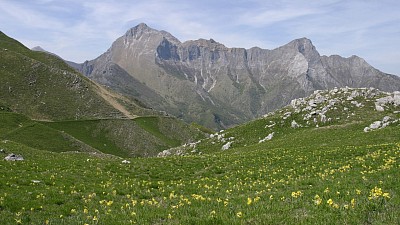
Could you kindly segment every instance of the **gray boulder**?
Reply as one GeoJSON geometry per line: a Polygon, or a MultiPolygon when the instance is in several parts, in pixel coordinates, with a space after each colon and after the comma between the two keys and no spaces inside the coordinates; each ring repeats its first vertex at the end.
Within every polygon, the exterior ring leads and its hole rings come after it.
{"type": "Polygon", "coordinates": [[[274,135],[274,132],[271,133],[263,139],[260,140],[259,143],[263,143],[264,142],[272,139],[274,135]]]}
{"type": "Polygon", "coordinates": [[[294,128],[298,128],[299,126],[299,125],[294,119],[291,123],[291,127],[294,128]]]}
{"type": "Polygon", "coordinates": [[[382,123],[381,121],[377,121],[373,122],[371,125],[370,123],[370,127],[369,125],[370,129],[374,129],[372,130],[376,129],[380,128],[380,127],[382,123]]]}
{"type": "Polygon", "coordinates": [[[234,142],[227,142],[226,144],[222,146],[221,150],[227,150],[232,146],[230,145],[234,142]]]}
{"type": "Polygon", "coordinates": [[[9,161],[21,161],[25,159],[20,155],[17,155],[12,153],[10,154],[4,158],[4,160],[9,161]]]}

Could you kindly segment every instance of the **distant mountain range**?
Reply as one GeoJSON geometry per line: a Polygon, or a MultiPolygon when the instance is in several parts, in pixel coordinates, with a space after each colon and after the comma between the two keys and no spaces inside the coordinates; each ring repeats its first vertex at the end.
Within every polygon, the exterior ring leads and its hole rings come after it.
{"type": "Polygon", "coordinates": [[[255,118],[288,104],[293,99],[306,96],[319,89],[331,89],[335,87],[373,87],[385,91],[393,91],[400,90],[400,77],[384,73],[372,67],[364,60],[357,56],[346,58],[337,55],[331,56],[321,56],[308,38],[296,39],[281,47],[271,50],[254,47],[250,49],[238,48],[229,48],[213,40],[202,39],[191,41],[181,42],[168,32],[155,30],[142,23],[129,30],[122,36],[116,40],[108,50],[97,58],[83,63],[78,70],[91,79],[112,89],[122,94],[135,97],[149,106],[158,110],[162,110],[181,118],[188,122],[195,121],[203,125],[213,128],[220,128],[229,127],[255,118]]]}

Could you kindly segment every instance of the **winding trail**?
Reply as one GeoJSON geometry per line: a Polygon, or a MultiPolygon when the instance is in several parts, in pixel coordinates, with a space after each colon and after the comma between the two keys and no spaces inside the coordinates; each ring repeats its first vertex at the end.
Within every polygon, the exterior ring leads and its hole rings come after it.
{"type": "Polygon", "coordinates": [[[99,95],[111,105],[118,110],[125,116],[129,119],[133,119],[139,117],[135,115],[133,115],[123,106],[115,99],[119,99],[123,100],[123,97],[109,91],[104,87],[98,84],[93,82],[97,88],[98,92],[99,95]]]}

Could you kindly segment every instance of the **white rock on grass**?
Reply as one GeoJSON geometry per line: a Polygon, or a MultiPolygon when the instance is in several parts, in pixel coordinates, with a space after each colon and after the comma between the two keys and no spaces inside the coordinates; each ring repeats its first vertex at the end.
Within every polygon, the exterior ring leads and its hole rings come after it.
{"type": "Polygon", "coordinates": [[[275,122],[271,121],[270,122],[269,120],[270,124],[268,124],[264,127],[267,128],[271,128],[275,126],[277,124],[275,122]]]}
{"type": "Polygon", "coordinates": [[[383,110],[384,112],[384,108],[380,105],[377,105],[376,103],[375,107],[376,111],[382,112],[383,110]]]}
{"type": "Polygon", "coordinates": [[[384,123],[388,122],[390,119],[391,121],[391,117],[389,116],[385,116],[382,121],[384,123]]]}
{"type": "Polygon", "coordinates": [[[326,123],[327,119],[326,115],[322,114],[320,114],[320,120],[322,123],[326,123]]]}
{"type": "Polygon", "coordinates": [[[297,128],[301,126],[294,120],[291,122],[291,127],[293,128],[297,128]]]}
{"type": "Polygon", "coordinates": [[[230,145],[234,142],[228,142],[222,146],[221,150],[227,150],[232,146],[230,145]]]}
{"type": "Polygon", "coordinates": [[[274,135],[274,131],[273,133],[271,133],[267,136],[259,141],[259,143],[263,143],[264,142],[272,139],[274,135]]]}
{"type": "Polygon", "coordinates": [[[390,125],[391,124],[396,123],[400,120],[398,119],[394,120],[390,117],[389,116],[385,116],[382,120],[383,121],[375,121],[369,125],[370,126],[364,128],[364,132],[367,132],[378,129],[382,129],[390,125]]]}
{"type": "Polygon", "coordinates": [[[157,157],[166,157],[171,155],[172,154],[169,150],[165,150],[163,151],[159,153],[158,153],[157,157]]]}
{"type": "Polygon", "coordinates": [[[373,130],[376,129],[380,128],[380,127],[382,123],[381,121],[377,121],[373,122],[372,124],[370,124],[369,128],[373,130]]]}
{"type": "Polygon", "coordinates": [[[393,96],[394,102],[393,100],[394,105],[399,106],[400,106],[400,91],[396,91],[394,93],[393,91],[393,96]]]}
{"type": "Polygon", "coordinates": [[[356,102],[358,101],[351,101],[351,103],[357,107],[361,107],[364,105],[361,103],[356,102]]]}
{"type": "Polygon", "coordinates": [[[4,160],[9,161],[21,161],[25,159],[20,155],[17,155],[12,153],[10,154],[4,158],[4,160]]]}

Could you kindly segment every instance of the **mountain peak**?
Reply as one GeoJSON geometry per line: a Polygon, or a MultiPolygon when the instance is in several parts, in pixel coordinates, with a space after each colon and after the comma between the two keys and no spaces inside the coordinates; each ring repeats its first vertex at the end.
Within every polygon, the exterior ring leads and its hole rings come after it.
{"type": "Polygon", "coordinates": [[[144,23],[141,23],[134,27],[133,27],[126,32],[125,36],[128,37],[133,37],[137,39],[138,38],[143,34],[146,33],[153,31],[155,31],[155,30],[151,28],[144,23]]]}
{"type": "Polygon", "coordinates": [[[136,27],[139,29],[146,29],[150,28],[147,24],[143,23],[139,23],[136,27]]]}
{"type": "Polygon", "coordinates": [[[287,45],[289,45],[296,48],[299,52],[305,54],[303,53],[307,52],[311,50],[311,51],[315,51],[315,46],[313,45],[311,40],[307,38],[303,37],[303,38],[296,39],[292,41],[287,45]]]}
{"type": "Polygon", "coordinates": [[[175,37],[171,34],[166,31],[162,30],[157,30],[150,27],[146,24],[145,23],[141,23],[133,27],[126,32],[125,35],[125,39],[130,39],[135,38],[133,39],[139,40],[142,36],[143,35],[148,35],[152,36],[152,35],[160,37],[164,37],[168,39],[170,41],[174,43],[180,43],[180,41],[175,37]]]}
{"type": "Polygon", "coordinates": [[[40,46],[36,46],[30,49],[33,51],[44,52],[48,52],[40,46]]]}

